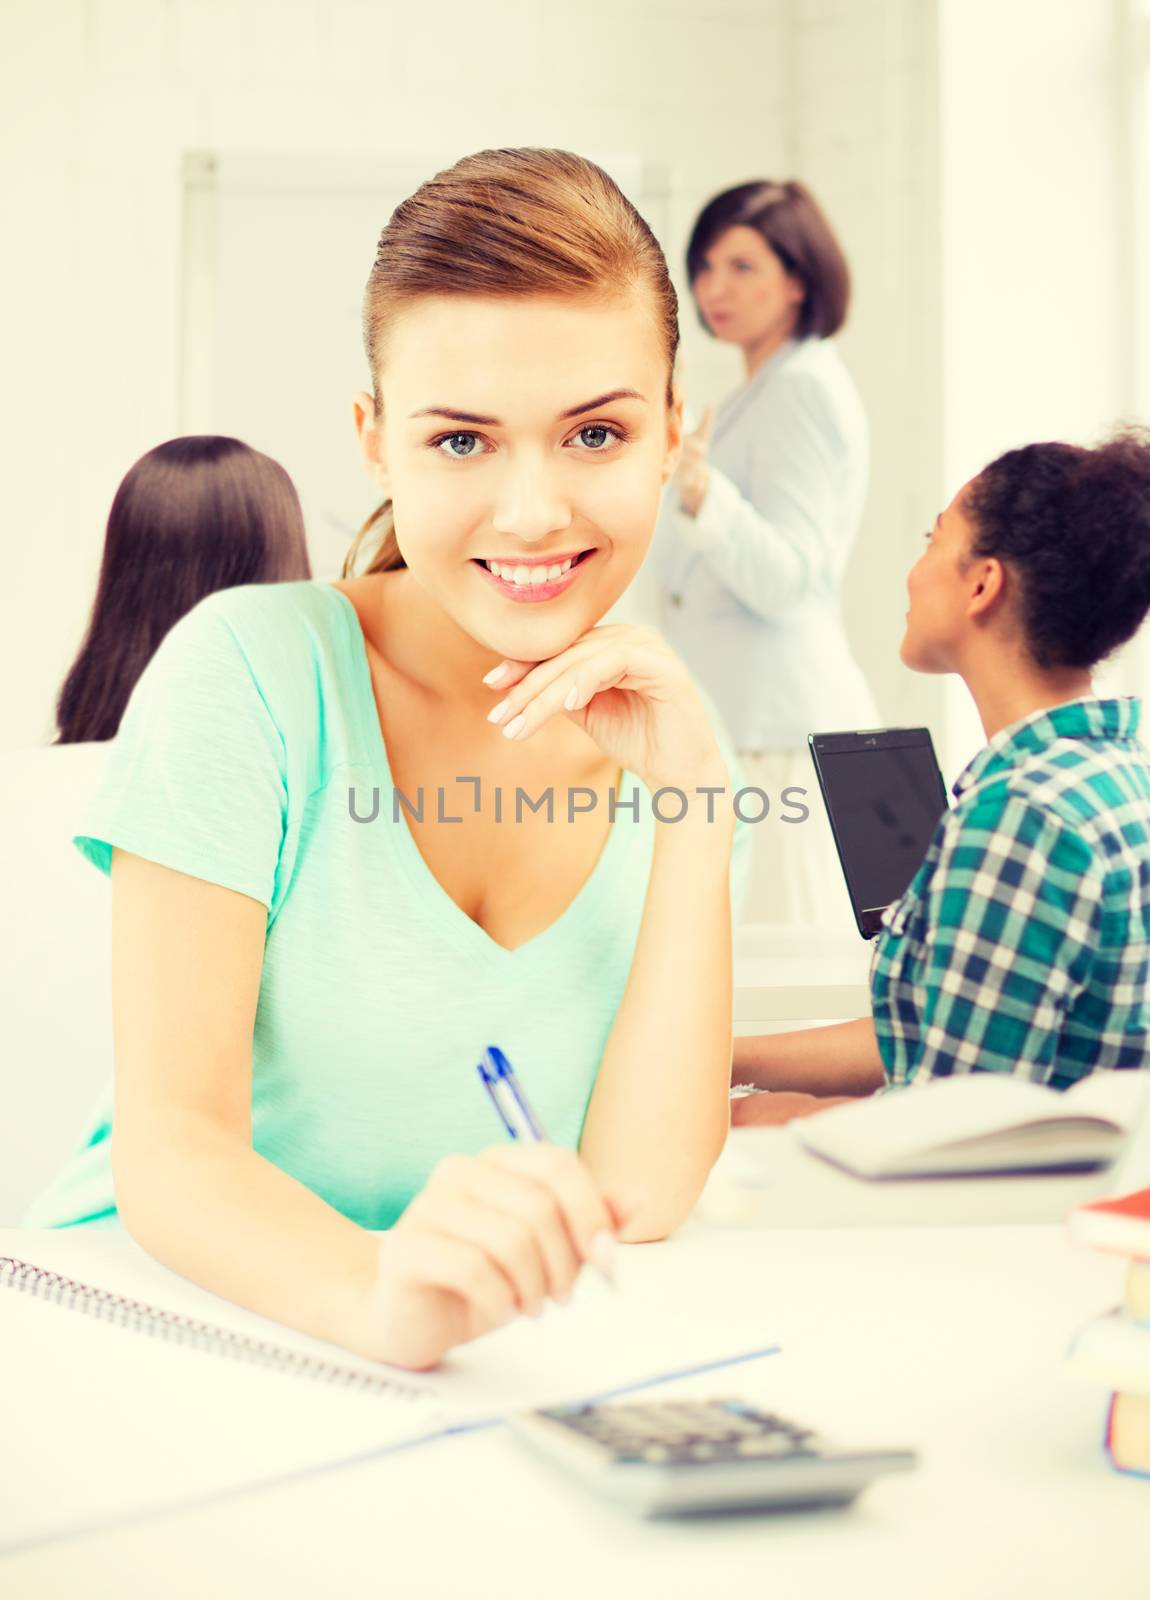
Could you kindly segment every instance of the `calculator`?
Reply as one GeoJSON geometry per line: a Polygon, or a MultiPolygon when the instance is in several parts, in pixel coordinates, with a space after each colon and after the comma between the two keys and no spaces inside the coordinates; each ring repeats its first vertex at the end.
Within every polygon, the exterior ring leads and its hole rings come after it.
{"type": "Polygon", "coordinates": [[[908,1470],[916,1465],[916,1454],[908,1449],[851,1450],[838,1448],[814,1432],[738,1399],[725,1398],[700,1401],[661,1401],[569,1405],[537,1410],[512,1419],[511,1428],[522,1442],[572,1472],[621,1506],[645,1516],[760,1509],[765,1510],[850,1504],[871,1480],[883,1474],[908,1470]]]}

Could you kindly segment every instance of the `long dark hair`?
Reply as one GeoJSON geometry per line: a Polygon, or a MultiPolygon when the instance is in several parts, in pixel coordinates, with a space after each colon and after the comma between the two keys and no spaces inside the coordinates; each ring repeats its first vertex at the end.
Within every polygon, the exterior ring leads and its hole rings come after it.
{"type": "Polygon", "coordinates": [[[96,595],[84,640],[56,700],[57,744],[113,739],[134,686],[168,630],[209,593],[243,584],[311,578],[302,512],[292,479],[278,463],[232,437],[188,436],[171,440],[146,453],[129,471],[117,490],[108,520],[96,595]]]}

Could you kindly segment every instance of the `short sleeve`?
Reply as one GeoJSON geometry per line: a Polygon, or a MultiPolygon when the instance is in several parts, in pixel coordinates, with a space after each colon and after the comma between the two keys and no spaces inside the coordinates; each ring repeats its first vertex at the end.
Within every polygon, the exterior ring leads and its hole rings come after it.
{"type": "Polygon", "coordinates": [[[138,680],[122,719],[101,785],[83,814],[74,844],[101,872],[110,873],[113,846],[181,872],[247,894],[270,908],[285,830],[287,791],[284,741],[236,634],[214,595],[202,601],[172,626],[138,680]]]}

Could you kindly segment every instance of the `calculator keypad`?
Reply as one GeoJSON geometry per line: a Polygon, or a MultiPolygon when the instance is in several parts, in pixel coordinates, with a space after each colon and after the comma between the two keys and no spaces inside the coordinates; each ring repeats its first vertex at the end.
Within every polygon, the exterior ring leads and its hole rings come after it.
{"type": "Polygon", "coordinates": [[[820,1453],[815,1434],[771,1413],[760,1411],[736,1400],[702,1402],[664,1402],[552,1408],[542,1414],[607,1450],[618,1461],[666,1464],[816,1456],[820,1453]]]}

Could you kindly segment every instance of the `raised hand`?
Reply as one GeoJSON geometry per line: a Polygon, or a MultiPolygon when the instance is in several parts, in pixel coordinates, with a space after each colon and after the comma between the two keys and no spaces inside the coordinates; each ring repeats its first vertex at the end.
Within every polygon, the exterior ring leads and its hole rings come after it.
{"type": "Polygon", "coordinates": [[[682,509],[692,516],[696,515],[706,495],[709,484],[710,468],[708,459],[711,434],[714,420],[714,408],[708,404],[697,427],[691,432],[684,435],[680,459],[673,480],[682,509]]]}

